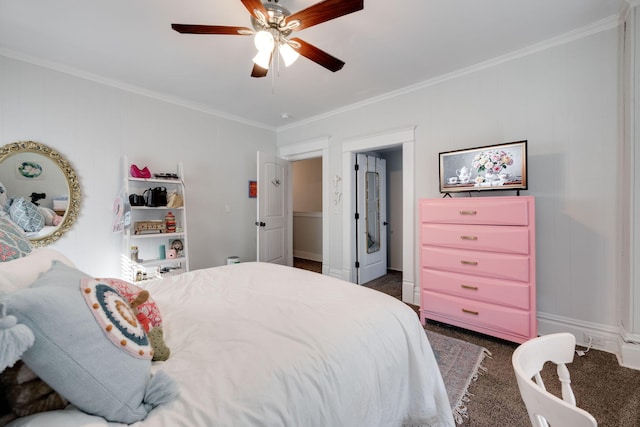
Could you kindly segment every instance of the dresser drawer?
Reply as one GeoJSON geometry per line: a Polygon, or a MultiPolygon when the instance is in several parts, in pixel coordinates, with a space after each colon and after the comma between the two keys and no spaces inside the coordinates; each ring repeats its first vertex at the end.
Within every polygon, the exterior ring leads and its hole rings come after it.
{"type": "Polygon", "coordinates": [[[528,204],[528,199],[523,197],[481,198],[477,196],[472,198],[436,199],[425,200],[421,205],[420,217],[422,222],[433,223],[503,225],[529,225],[528,204]]]}
{"type": "Polygon", "coordinates": [[[423,290],[444,293],[469,299],[510,306],[526,310],[530,309],[530,285],[519,282],[507,281],[491,278],[486,278],[461,274],[426,269],[422,269],[421,281],[423,290]]]}
{"type": "Polygon", "coordinates": [[[431,311],[441,317],[445,317],[465,323],[482,326],[496,330],[520,335],[526,337],[530,335],[530,313],[526,311],[508,307],[500,306],[482,302],[470,300],[453,296],[440,294],[428,291],[423,291],[422,296],[421,307],[424,312],[426,319],[431,311]]]}
{"type": "Polygon", "coordinates": [[[428,245],[455,248],[521,254],[525,255],[529,254],[529,231],[527,227],[505,226],[456,225],[442,224],[434,224],[422,223],[421,228],[422,245],[428,245]]]}
{"type": "Polygon", "coordinates": [[[526,282],[530,281],[530,270],[529,272],[530,261],[529,256],[488,252],[459,250],[427,246],[422,248],[421,256],[423,268],[427,268],[439,270],[511,280],[526,282]]]}

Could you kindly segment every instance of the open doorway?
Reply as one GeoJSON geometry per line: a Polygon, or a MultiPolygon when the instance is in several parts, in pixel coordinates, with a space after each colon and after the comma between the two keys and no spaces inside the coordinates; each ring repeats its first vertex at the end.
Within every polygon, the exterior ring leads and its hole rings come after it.
{"type": "Polygon", "coordinates": [[[322,157],[316,157],[292,162],[291,181],[292,185],[293,239],[293,266],[320,273],[322,272],[323,238],[323,202],[322,197],[323,191],[322,184],[322,157]]]}
{"type": "MultiPolygon", "coordinates": [[[[398,160],[401,164],[402,176],[401,185],[402,191],[392,190],[397,195],[401,195],[401,222],[396,217],[396,224],[401,225],[395,233],[403,235],[398,241],[401,246],[396,252],[401,252],[402,290],[402,301],[413,304],[419,304],[419,291],[415,284],[415,270],[414,256],[416,248],[414,232],[415,226],[414,161],[415,127],[403,129],[353,139],[344,142],[343,147],[344,206],[343,225],[343,258],[344,278],[355,283],[357,279],[356,264],[356,248],[354,242],[355,224],[354,211],[356,188],[351,167],[354,163],[356,153],[377,152],[388,150],[400,150],[401,156],[398,160]]],[[[390,261],[396,265],[398,260],[390,261]]],[[[390,201],[390,204],[398,202],[390,201]]],[[[390,254],[395,250],[391,249],[390,254]]]]}
{"type": "MultiPolygon", "coordinates": [[[[278,157],[290,162],[289,170],[292,170],[291,162],[308,159],[318,158],[322,158],[322,173],[321,182],[325,183],[329,181],[328,158],[328,154],[329,141],[328,137],[322,137],[316,139],[304,141],[297,143],[284,146],[278,148],[278,157]]],[[[331,275],[337,277],[341,277],[342,270],[335,270],[330,268],[329,257],[329,206],[331,205],[328,185],[323,185],[321,190],[322,198],[322,274],[331,275]]],[[[292,195],[290,192],[288,196],[289,204],[289,210],[293,212],[292,199],[292,195]]],[[[291,234],[290,241],[293,247],[293,238],[291,234]]],[[[291,225],[290,230],[294,227],[291,225]]]]}

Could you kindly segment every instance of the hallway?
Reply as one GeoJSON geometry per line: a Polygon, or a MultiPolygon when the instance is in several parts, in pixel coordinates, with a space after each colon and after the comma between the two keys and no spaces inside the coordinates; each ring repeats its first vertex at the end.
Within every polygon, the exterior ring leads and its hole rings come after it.
{"type": "MultiPolygon", "coordinates": [[[[393,270],[388,270],[386,275],[371,281],[363,285],[364,286],[374,289],[387,294],[400,300],[402,300],[402,272],[393,270]]],[[[299,258],[294,258],[294,267],[316,272],[321,274],[322,268],[322,264],[323,263],[299,258]]]]}

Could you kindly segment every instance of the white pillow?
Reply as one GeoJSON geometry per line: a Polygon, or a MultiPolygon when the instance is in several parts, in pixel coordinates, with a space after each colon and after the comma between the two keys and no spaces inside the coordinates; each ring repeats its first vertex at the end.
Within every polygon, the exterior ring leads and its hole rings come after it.
{"type": "Polygon", "coordinates": [[[49,270],[54,260],[58,260],[71,267],[75,267],[73,263],[65,256],[56,250],[48,248],[36,248],[29,255],[6,262],[0,263],[0,296],[4,295],[29,286],[38,278],[40,274],[49,270]]]}

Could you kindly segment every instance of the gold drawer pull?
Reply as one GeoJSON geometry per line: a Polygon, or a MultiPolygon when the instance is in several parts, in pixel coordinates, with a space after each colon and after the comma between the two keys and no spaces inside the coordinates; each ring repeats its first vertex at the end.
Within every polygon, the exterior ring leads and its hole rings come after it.
{"type": "Polygon", "coordinates": [[[460,213],[458,214],[463,215],[476,215],[477,213],[478,212],[474,210],[470,211],[467,211],[463,210],[458,212],[460,213]]]}
{"type": "Polygon", "coordinates": [[[478,237],[476,236],[470,236],[462,235],[459,237],[463,240],[470,240],[474,241],[478,240],[478,237]]]}
{"type": "Polygon", "coordinates": [[[473,286],[461,284],[461,288],[471,290],[477,290],[480,289],[476,286],[473,286]]]}
{"type": "Polygon", "coordinates": [[[475,315],[479,315],[479,313],[480,312],[471,310],[465,309],[463,307],[462,312],[469,314],[475,315]]]}
{"type": "Polygon", "coordinates": [[[461,264],[475,266],[479,265],[478,264],[478,262],[474,261],[472,261],[460,260],[461,264]]]}

